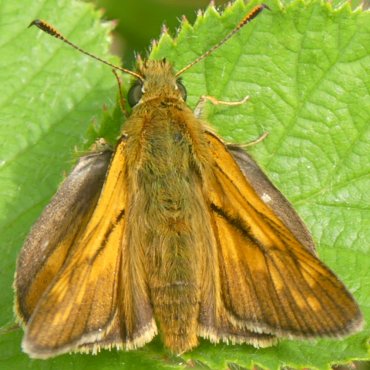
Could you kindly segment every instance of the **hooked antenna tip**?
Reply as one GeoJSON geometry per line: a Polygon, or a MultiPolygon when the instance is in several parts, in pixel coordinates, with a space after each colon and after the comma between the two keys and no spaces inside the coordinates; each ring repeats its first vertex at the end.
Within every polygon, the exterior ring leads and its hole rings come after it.
{"type": "Polygon", "coordinates": [[[38,26],[41,21],[38,19],[36,19],[34,20],[29,24],[27,28],[29,28],[33,26],[39,27],[38,26]]]}

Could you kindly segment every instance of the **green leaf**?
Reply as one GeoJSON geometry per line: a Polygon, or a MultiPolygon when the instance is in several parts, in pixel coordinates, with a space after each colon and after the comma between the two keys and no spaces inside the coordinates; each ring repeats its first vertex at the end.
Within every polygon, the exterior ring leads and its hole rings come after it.
{"type": "Polygon", "coordinates": [[[70,1],[59,1],[57,6],[52,1],[15,2],[1,2],[1,57],[0,132],[2,144],[0,150],[0,198],[0,218],[2,262],[1,301],[2,322],[12,319],[12,293],[11,286],[15,257],[30,226],[53,194],[63,177],[63,171],[71,168],[73,147],[81,142],[81,137],[95,114],[100,111],[104,101],[110,103],[115,102],[114,79],[104,66],[98,63],[91,63],[90,59],[66,48],[61,43],[42,33],[35,28],[26,29],[30,22],[37,17],[44,17],[53,22],[59,19],[58,23],[68,37],[78,40],[82,47],[107,55],[109,26],[101,26],[98,12],[88,5],[76,3],[72,6],[70,1]]]}
{"type": "MultiPolygon", "coordinates": [[[[291,201],[312,232],[320,256],[338,275],[355,295],[368,322],[370,315],[369,299],[370,199],[370,107],[369,103],[370,79],[370,12],[352,11],[348,4],[337,10],[322,2],[292,2],[284,7],[276,1],[270,1],[271,12],[265,11],[214,54],[184,73],[183,78],[188,91],[190,106],[194,107],[200,95],[211,95],[223,100],[238,100],[248,94],[252,99],[242,107],[225,107],[206,105],[207,120],[225,140],[243,143],[251,141],[268,131],[269,137],[249,149],[272,180],[291,201]]],[[[33,28],[25,29],[34,18],[44,18],[52,23],[70,39],[85,49],[110,60],[107,52],[109,25],[100,24],[99,15],[90,5],[66,0],[1,2],[1,56],[0,132],[2,143],[0,150],[0,241],[1,261],[0,326],[12,322],[12,282],[17,254],[29,229],[73,163],[74,147],[85,148],[100,134],[114,141],[122,119],[117,109],[113,111],[116,100],[117,84],[108,67],[93,61],[33,28]]],[[[48,361],[32,360],[20,352],[21,331],[0,334],[0,361],[2,369],[96,368],[103,369],[163,369],[183,367],[186,361],[197,360],[214,369],[224,369],[231,362],[248,368],[255,364],[271,369],[287,366],[326,369],[330,364],[359,359],[369,359],[368,348],[369,327],[346,340],[284,341],[275,347],[257,350],[249,346],[214,345],[204,340],[197,349],[180,357],[172,357],[164,350],[158,338],[138,351],[104,351],[97,356],[79,355],[64,355],[48,361]]],[[[175,42],[167,35],[163,35],[158,46],[152,53],[153,58],[167,57],[179,70],[217,42],[234,27],[252,5],[238,1],[221,16],[211,7],[192,27],[185,22],[175,42]]]]}

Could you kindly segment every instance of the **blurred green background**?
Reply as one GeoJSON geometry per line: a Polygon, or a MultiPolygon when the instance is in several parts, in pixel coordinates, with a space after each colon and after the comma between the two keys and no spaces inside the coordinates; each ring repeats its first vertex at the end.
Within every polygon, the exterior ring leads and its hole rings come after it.
{"type": "MultiPolygon", "coordinates": [[[[151,40],[159,38],[163,23],[167,26],[171,35],[175,36],[183,15],[185,15],[191,24],[194,22],[198,9],[205,9],[211,0],[141,0],[137,1],[127,0],[91,0],[96,6],[104,11],[103,18],[107,20],[113,20],[117,21],[117,25],[113,34],[112,52],[122,58],[124,67],[132,68],[134,63],[134,53],[138,53],[145,57],[147,56],[151,40]]],[[[226,0],[216,0],[214,3],[216,7],[221,7],[229,1],[226,0]]]]}

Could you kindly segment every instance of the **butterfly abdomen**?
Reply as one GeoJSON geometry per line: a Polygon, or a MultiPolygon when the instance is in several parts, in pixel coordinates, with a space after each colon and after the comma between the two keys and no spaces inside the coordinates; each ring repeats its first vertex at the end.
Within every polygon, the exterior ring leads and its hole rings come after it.
{"type": "MultiPolygon", "coordinates": [[[[196,346],[198,342],[197,337],[197,325],[199,313],[199,287],[195,279],[189,279],[189,276],[185,276],[181,279],[175,280],[180,276],[169,276],[168,280],[173,280],[156,287],[151,286],[151,300],[153,305],[155,318],[165,346],[175,353],[181,353],[190,349],[196,346]]],[[[178,273],[172,275],[181,275],[178,273]]]]}
{"type": "MultiPolygon", "coordinates": [[[[151,213],[153,217],[145,222],[147,226],[142,231],[145,260],[150,300],[153,306],[154,316],[166,346],[176,353],[180,353],[197,345],[196,329],[199,312],[200,290],[201,246],[197,244],[196,239],[197,230],[192,219],[190,209],[184,209],[186,202],[183,198],[187,196],[186,192],[178,193],[172,197],[168,196],[171,191],[168,187],[161,188],[161,181],[157,179],[152,185],[155,189],[152,194],[152,201],[156,201],[160,205],[155,216],[151,213]]],[[[173,178],[171,182],[176,183],[173,178]]]]}

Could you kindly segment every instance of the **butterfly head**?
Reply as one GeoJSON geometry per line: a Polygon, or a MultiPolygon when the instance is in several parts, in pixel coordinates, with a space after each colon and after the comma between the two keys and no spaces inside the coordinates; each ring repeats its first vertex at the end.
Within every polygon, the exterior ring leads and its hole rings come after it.
{"type": "Polygon", "coordinates": [[[128,94],[128,101],[131,107],[133,107],[141,103],[160,98],[166,97],[166,98],[185,101],[186,99],[186,90],[180,79],[176,76],[172,66],[165,58],[161,60],[148,60],[139,64],[138,73],[141,77],[136,80],[131,87],[128,94]]]}

